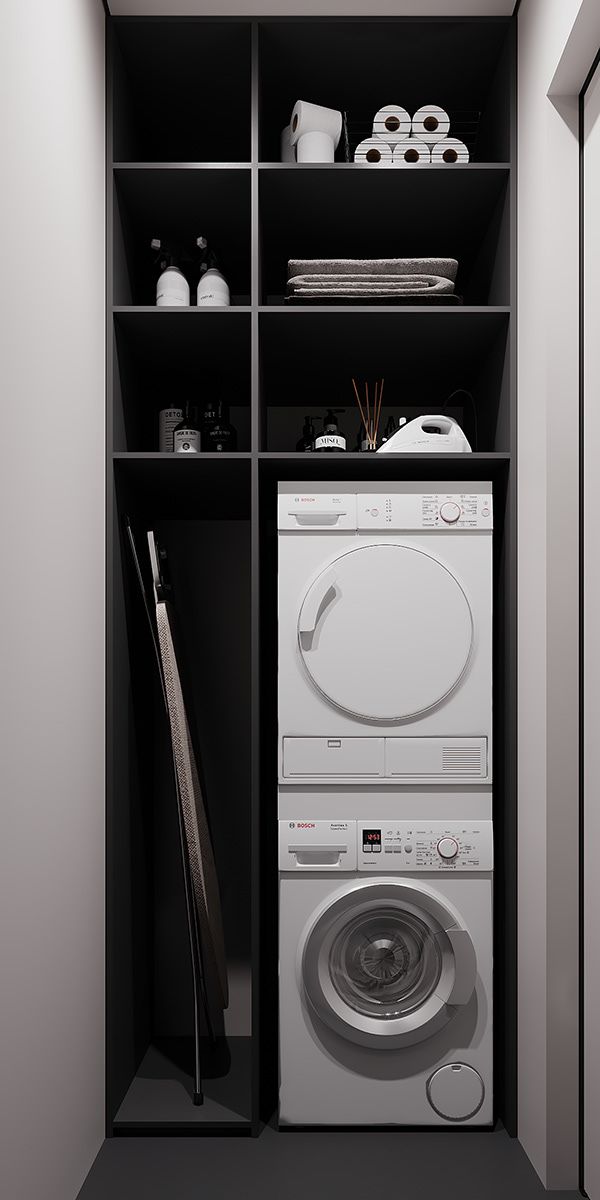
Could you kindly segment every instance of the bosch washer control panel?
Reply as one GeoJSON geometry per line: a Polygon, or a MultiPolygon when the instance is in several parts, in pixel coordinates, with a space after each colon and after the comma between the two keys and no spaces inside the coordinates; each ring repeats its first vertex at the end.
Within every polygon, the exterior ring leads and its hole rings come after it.
{"type": "Polygon", "coordinates": [[[423,871],[433,872],[474,871],[491,871],[493,867],[493,838],[491,820],[476,823],[400,821],[388,820],[357,822],[357,848],[358,870],[391,872],[400,871],[406,872],[423,871]]]}

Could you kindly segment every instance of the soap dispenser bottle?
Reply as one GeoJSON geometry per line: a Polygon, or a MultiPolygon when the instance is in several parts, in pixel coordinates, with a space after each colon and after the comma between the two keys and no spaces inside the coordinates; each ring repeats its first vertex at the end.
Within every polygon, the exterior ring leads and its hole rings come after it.
{"type": "Polygon", "coordinates": [[[197,305],[203,307],[230,307],[230,291],[226,280],[219,268],[215,252],[208,250],[207,239],[200,236],[197,240],[197,245],[202,253],[200,268],[200,277],[197,290],[197,305]]]}
{"type": "Polygon", "coordinates": [[[346,440],[339,429],[336,415],[336,411],[345,411],[329,409],[324,420],[324,425],[322,433],[315,438],[314,448],[315,452],[344,452],[346,449],[346,440]]]}
{"type": "Polygon", "coordinates": [[[151,248],[158,252],[155,261],[160,271],[156,287],[156,305],[160,307],[166,306],[187,307],[190,303],[190,289],[186,278],[179,264],[181,257],[174,249],[162,244],[161,239],[155,238],[151,240],[151,248]]]}
{"type": "Polygon", "coordinates": [[[305,416],[302,432],[302,436],[296,444],[296,452],[312,452],[315,447],[315,431],[313,423],[313,418],[310,416],[305,416]]]}

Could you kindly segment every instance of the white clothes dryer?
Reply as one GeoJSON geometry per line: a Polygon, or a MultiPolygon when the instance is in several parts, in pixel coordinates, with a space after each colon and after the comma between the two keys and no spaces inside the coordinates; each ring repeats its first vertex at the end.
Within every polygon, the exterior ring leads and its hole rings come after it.
{"type": "Polygon", "coordinates": [[[363,784],[492,783],[492,500],[491,483],[440,485],[386,483],[386,492],[367,492],[364,485],[347,483],[341,491],[322,483],[316,493],[296,484],[279,484],[278,508],[279,593],[279,780],[282,785],[353,783],[363,784]]]}
{"type": "Polygon", "coordinates": [[[366,821],[279,821],[280,906],[280,1123],[296,1125],[490,1125],[493,1119],[492,924],[492,822],[370,819],[366,821]]]}

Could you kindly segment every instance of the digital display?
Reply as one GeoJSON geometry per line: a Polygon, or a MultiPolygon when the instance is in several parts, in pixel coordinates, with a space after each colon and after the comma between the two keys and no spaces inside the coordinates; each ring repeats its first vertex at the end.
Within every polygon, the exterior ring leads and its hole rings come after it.
{"type": "Polygon", "coordinates": [[[363,829],[363,845],[372,845],[374,844],[381,845],[381,830],[363,829]]]}

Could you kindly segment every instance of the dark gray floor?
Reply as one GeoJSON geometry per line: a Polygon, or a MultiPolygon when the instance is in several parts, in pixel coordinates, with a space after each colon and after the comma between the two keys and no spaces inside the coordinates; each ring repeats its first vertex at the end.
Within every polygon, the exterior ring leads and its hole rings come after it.
{"type": "MultiPolygon", "coordinates": [[[[277,1132],[267,1127],[258,1139],[242,1137],[116,1138],[105,1142],[80,1193],[78,1200],[128,1200],[139,1196],[146,1200],[313,1200],[363,1200],[367,1197],[386,1196],[407,1200],[538,1200],[547,1195],[519,1143],[500,1129],[483,1133],[431,1132],[330,1133],[277,1132]]],[[[550,1200],[576,1200],[578,1192],[552,1192],[550,1200]]]]}

